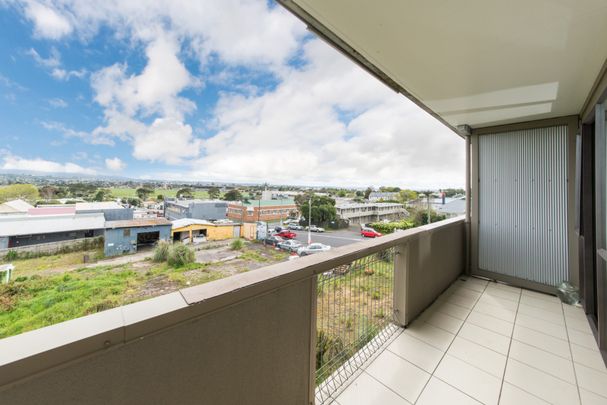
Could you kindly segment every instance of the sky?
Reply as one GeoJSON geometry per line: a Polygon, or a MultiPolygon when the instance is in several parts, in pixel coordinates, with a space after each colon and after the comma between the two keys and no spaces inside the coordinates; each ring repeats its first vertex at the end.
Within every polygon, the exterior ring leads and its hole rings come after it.
{"type": "Polygon", "coordinates": [[[464,141],[409,100],[391,90],[305,29],[304,24],[274,2],[239,0],[139,0],[119,1],[67,0],[25,1],[0,0],[0,170],[118,176],[155,180],[205,181],[365,187],[387,185],[418,189],[464,186],[464,141]]]}

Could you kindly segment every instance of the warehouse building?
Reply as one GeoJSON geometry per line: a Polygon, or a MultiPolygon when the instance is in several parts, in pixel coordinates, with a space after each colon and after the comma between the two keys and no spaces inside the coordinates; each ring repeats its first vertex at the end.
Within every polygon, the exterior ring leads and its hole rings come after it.
{"type": "Polygon", "coordinates": [[[119,204],[113,201],[108,202],[80,202],[75,204],[75,210],[77,214],[92,213],[103,213],[106,221],[127,220],[133,219],[133,208],[126,208],[119,204]]]}
{"type": "Polygon", "coordinates": [[[12,215],[27,214],[28,210],[34,207],[28,203],[19,199],[8,201],[0,205],[0,215],[12,215]]]}
{"type": "Polygon", "coordinates": [[[166,200],[164,204],[164,216],[170,220],[175,220],[185,218],[190,218],[211,221],[225,219],[228,208],[228,204],[226,201],[216,200],[203,200],[199,199],[181,200],[166,200]]]}
{"type": "Polygon", "coordinates": [[[142,219],[109,221],[105,222],[104,243],[104,252],[105,256],[114,256],[129,253],[135,253],[141,246],[151,246],[161,240],[170,241],[172,223],[164,218],[150,218],[148,219],[142,219]]]}
{"type": "Polygon", "coordinates": [[[102,213],[79,214],[29,215],[14,215],[0,216],[0,250],[21,247],[93,237],[103,235],[105,220],[102,213]]]}
{"type": "Polygon", "coordinates": [[[241,236],[241,224],[233,222],[223,222],[213,223],[209,221],[189,218],[183,218],[172,222],[172,228],[171,233],[173,241],[186,241],[190,242],[194,240],[198,237],[203,237],[207,240],[211,241],[216,240],[224,240],[233,238],[237,238],[241,236]]]}

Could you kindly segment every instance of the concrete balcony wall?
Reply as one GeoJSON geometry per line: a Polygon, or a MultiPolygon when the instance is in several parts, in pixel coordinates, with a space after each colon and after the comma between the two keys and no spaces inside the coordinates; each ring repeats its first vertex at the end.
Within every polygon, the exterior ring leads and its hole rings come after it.
{"type": "Polygon", "coordinates": [[[465,250],[463,218],[456,218],[336,249],[329,252],[271,266],[140,302],[0,340],[0,404],[166,404],[308,404],[313,402],[316,326],[316,275],[392,247],[396,247],[394,298],[395,320],[403,325],[416,317],[463,271],[465,250]]]}

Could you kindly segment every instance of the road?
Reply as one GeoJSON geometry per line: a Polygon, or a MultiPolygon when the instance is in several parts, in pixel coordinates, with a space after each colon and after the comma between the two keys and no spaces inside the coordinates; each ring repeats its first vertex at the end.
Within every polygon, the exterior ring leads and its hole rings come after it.
{"type": "MultiPolygon", "coordinates": [[[[365,240],[366,239],[360,236],[360,226],[354,226],[347,229],[332,231],[327,231],[323,233],[318,233],[312,232],[311,237],[312,243],[317,242],[336,247],[347,245],[365,240]]],[[[304,230],[294,231],[297,235],[295,239],[307,245],[308,232],[304,230]]]]}

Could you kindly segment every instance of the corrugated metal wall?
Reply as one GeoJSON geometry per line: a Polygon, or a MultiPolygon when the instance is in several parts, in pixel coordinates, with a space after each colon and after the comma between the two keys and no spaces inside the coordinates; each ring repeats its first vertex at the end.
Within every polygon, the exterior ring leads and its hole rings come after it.
{"type": "Polygon", "coordinates": [[[479,265],[481,269],[553,286],[568,278],[567,209],[567,125],[483,135],[479,136],[479,265]]]}

